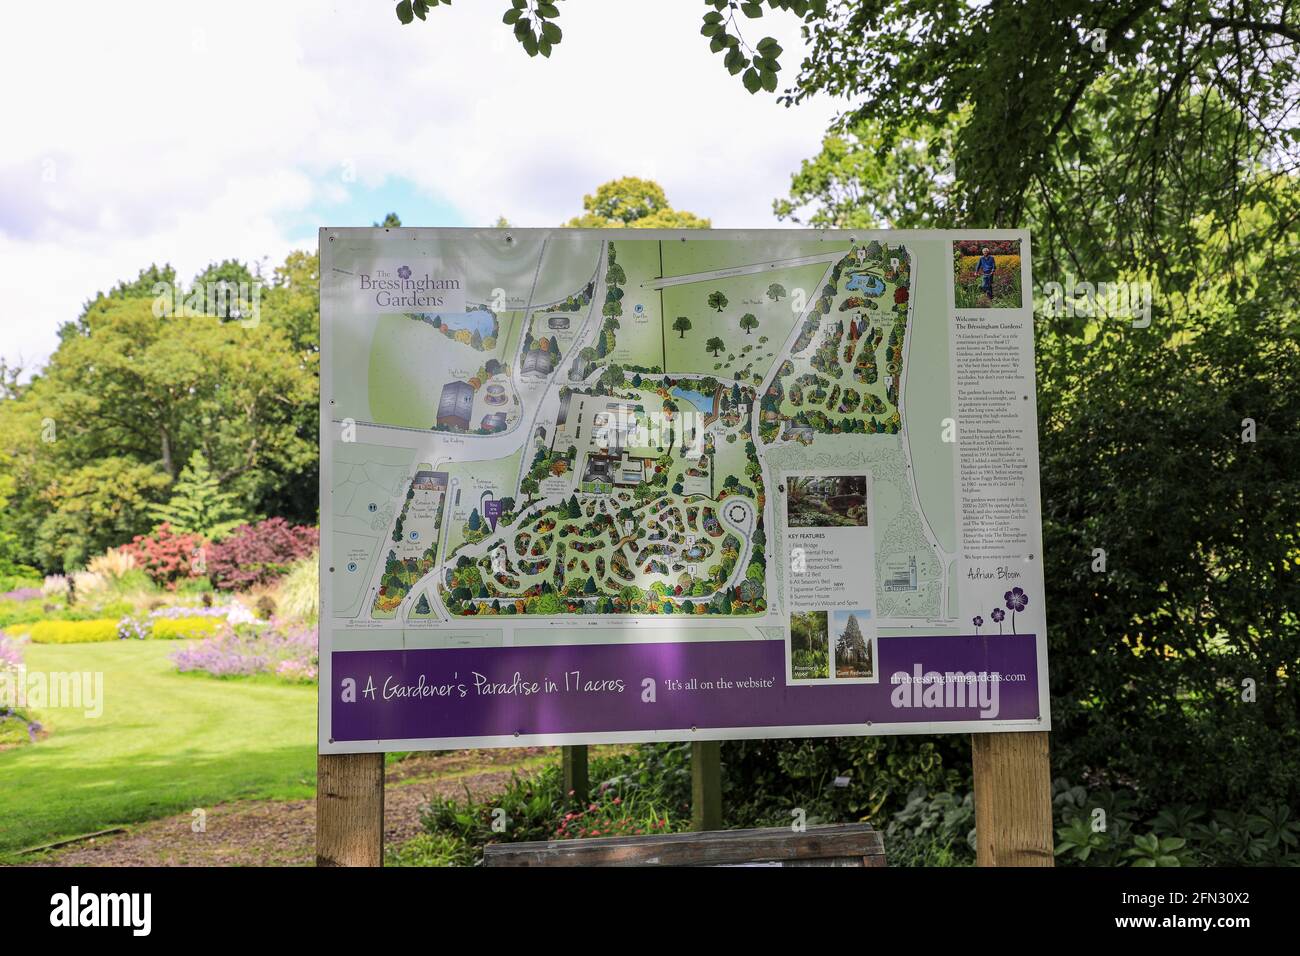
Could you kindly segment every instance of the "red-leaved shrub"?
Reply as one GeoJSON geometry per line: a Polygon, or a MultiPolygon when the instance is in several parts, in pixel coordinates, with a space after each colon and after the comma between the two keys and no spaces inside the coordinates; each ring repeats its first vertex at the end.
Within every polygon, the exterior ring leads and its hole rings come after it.
{"type": "Polygon", "coordinates": [[[131,555],[138,566],[158,585],[169,588],[175,588],[179,582],[197,573],[195,566],[200,562],[204,541],[201,536],[173,532],[169,524],[164,522],[148,535],[138,535],[128,544],[122,546],[121,550],[131,555]]]}
{"type": "Polygon", "coordinates": [[[207,547],[207,572],[215,587],[228,590],[246,590],[284,575],[292,563],[311,554],[319,545],[319,531],[316,527],[291,525],[284,518],[274,517],[252,525],[243,525],[222,541],[207,547]]]}

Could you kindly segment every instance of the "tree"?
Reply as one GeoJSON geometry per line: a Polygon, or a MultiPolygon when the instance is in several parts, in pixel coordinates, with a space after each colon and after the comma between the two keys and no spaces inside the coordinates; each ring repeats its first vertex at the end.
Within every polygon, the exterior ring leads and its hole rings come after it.
{"type": "Polygon", "coordinates": [[[721,312],[728,306],[728,298],[720,291],[714,291],[708,296],[707,303],[709,307],[721,312]]]}
{"type": "Polygon", "coordinates": [[[771,283],[766,292],[767,297],[773,301],[778,301],[782,298],[787,296],[788,294],[784,286],[779,283],[771,283]]]}
{"type": "Polygon", "coordinates": [[[415,606],[415,613],[421,615],[430,615],[432,612],[427,596],[427,592],[422,592],[415,606]]]}
{"type": "Polygon", "coordinates": [[[476,532],[480,530],[482,526],[482,520],[475,506],[471,511],[467,524],[468,529],[472,532],[476,532]]]}
{"type": "Polygon", "coordinates": [[[402,224],[400,218],[396,212],[389,212],[382,221],[372,223],[374,227],[389,228],[400,228],[402,224]]]}
{"type": "Polygon", "coordinates": [[[96,460],[71,470],[46,487],[38,500],[40,508],[21,516],[39,519],[32,542],[22,549],[39,564],[50,571],[65,571],[83,567],[89,558],[110,548],[127,543],[150,528],[149,505],[163,496],[169,483],[168,476],[153,464],[142,464],[122,456],[96,460]]]}
{"type": "Polygon", "coordinates": [[[690,212],[675,210],[671,207],[662,187],[654,181],[630,176],[607,182],[598,187],[595,194],[584,196],[583,202],[584,214],[567,221],[566,227],[590,228],[628,227],[633,228],[710,228],[711,222],[690,212]]]}
{"type": "Polygon", "coordinates": [[[679,332],[679,338],[684,338],[685,332],[692,328],[692,324],[688,317],[684,316],[678,316],[672,325],[672,329],[679,332]]]}
{"type": "MultiPolygon", "coordinates": [[[[202,449],[221,490],[234,494],[246,514],[287,507],[292,517],[300,507],[315,519],[317,492],[307,490],[308,477],[315,483],[317,450],[316,417],[311,411],[318,394],[315,357],[297,349],[277,316],[267,315],[259,323],[224,322],[214,317],[154,316],[152,294],[101,295],[75,323],[69,323],[46,369],[16,399],[0,402],[0,471],[15,479],[11,510],[18,512],[13,528],[25,553],[36,555],[40,525],[60,509],[74,507],[74,500],[142,492],[139,508],[111,506],[115,516],[92,529],[98,519],[83,515],[83,544],[71,542],[77,528],[61,517],[48,526],[40,549],[46,560],[61,564],[60,554],[93,554],[104,541],[103,530],[117,528],[107,546],[122,544],[153,526],[146,507],[165,497],[144,474],[158,472],[164,486],[175,480],[195,449],[202,449]],[[124,488],[85,488],[69,498],[72,476],[91,462],[102,463],[119,458],[118,468],[132,479],[124,488]],[[57,442],[42,439],[45,421],[58,423],[57,442]],[[130,517],[130,528],[117,524],[130,517]]],[[[86,479],[112,482],[101,469],[91,469],[86,479]]]]}
{"type": "Polygon", "coordinates": [[[706,343],[706,349],[716,357],[720,351],[725,348],[725,344],[721,338],[715,336],[708,339],[706,343]]]}
{"type": "Polygon", "coordinates": [[[236,528],[255,519],[241,506],[235,493],[222,490],[219,482],[210,469],[206,458],[199,449],[195,449],[180,476],[171,489],[171,496],[165,505],[154,505],[150,510],[151,516],[159,523],[168,523],[176,533],[198,535],[209,541],[219,541],[236,528]]]}
{"type": "MultiPolygon", "coordinates": [[[[789,199],[774,199],[773,210],[778,219],[828,228],[932,228],[950,226],[947,193],[952,181],[945,171],[951,166],[950,129],[930,126],[899,126],[889,147],[890,131],[878,120],[860,120],[843,129],[826,133],[819,154],[803,161],[791,180],[789,199]]],[[[880,243],[873,243],[875,251],[868,247],[868,259],[880,258],[880,243]]]]}
{"type": "Polygon", "coordinates": [[[759,322],[755,315],[751,313],[746,313],[739,321],[740,326],[747,334],[751,334],[753,329],[759,326],[759,322]]]}

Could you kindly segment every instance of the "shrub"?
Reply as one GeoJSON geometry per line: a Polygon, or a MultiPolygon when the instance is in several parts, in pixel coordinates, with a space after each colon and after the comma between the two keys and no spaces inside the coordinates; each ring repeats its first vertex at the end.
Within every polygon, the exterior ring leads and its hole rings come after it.
{"type": "Polygon", "coordinates": [[[104,642],[118,639],[118,619],[96,619],[75,621],[63,620],[42,620],[31,624],[15,626],[11,631],[25,634],[36,644],[58,644],[104,642]]]}
{"type": "Polygon", "coordinates": [[[13,598],[11,592],[20,591],[25,593],[34,590],[38,592],[38,597],[43,584],[41,576],[8,575],[0,574],[0,596],[13,598]]]}
{"type": "Polygon", "coordinates": [[[1142,812],[1132,793],[1101,788],[1089,790],[1060,778],[1053,782],[1058,862],[1065,865],[1118,866],[1294,866],[1300,863],[1300,821],[1295,820],[1289,807],[1257,798],[1248,805],[1210,811],[1203,806],[1174,802],[1156,811],[1142,812]]]}
{"type": "Polygon", "coordinates": [[[292,525],[277,516],[253,525],[244,525],[235,530],[229,537],[208,549],[207,568],[210,578],[220,589],[245,590],[272,581],[286,574],[295,562],[310,555],[318,547],[319,533],[316,527],[292,525]]]}
{"type": "Polygon", "coordinates": [[[119,579],[136,568],[135,558],[131,552],[120,548],[114,548],[93,557],[88,561],[86,570],[99,575],[106,579],[119,579]]]}
{"type": "Polygon", "coordinates": [[[278,585],[279,607],[282,614],[291,619],[307,622],[316,622],[318,615],[319,591],[319,555],[314,553],[294,564],[287,575],[282,578],[278,585]]]}
{"type": "Polygon", "coordinates": [[[180,618],[156,618],[151,621],[150,636],[154,639],[163,640],[198,639],[210,637],[216,634],[224,627],[224,623],[220,618],[196,616],[180,618]]]}
{"type": "Polygon", "coordinates": [[[136,565],[143,569],[155,584],[172,589],[194,573],[194,564],[202,552],[203,541],[199,536],[174,533],[168,524],[164,523],[148,535],[138,535],[121,549],[130,554],[136,565]]]}
{"type": "MultiPolygon", "coordinates": [[[[560,767],[556,764],[528,777],[515,776],[505,791],[484,801],[435,797],[421,817],[427,832],[436,839],[427,844],[436,855],[434,865],[450,865],[482,860],[482,847],[488,843],[571,838],[644,832],[677,832],[689,829],[689,743],[647,745],[626,753],[591,758],[590,779],[602,780],[586,803],[578,803],[572,794],[564,792],[560,767]],[[494,828],[494,808],[505,810],[506,829],[498,833],[494,828]]],[[[421,844],[414,844],[413,855],[419,855],[421,844]]]]}

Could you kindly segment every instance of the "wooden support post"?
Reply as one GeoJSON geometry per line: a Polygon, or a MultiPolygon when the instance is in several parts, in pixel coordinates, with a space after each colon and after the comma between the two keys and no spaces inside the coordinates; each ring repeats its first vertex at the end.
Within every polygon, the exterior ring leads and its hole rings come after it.
{"type": "Polygon", "coordinates": [[[691,746],[692,798],[692,828],[697,831],[721,830],[722,823],[720,741],[694,741],[691,746]]]}
{"type": "Polygon", "coordinates": [[[362,753],[356,754],[318,755],[316,842],[316,865],[322,867],[347,866],[378,867],[383,865],[384,807],[384,753],[362,753]]]}
{"type": "Polygon", "coordinates": [[[589,795],[588,749],[586,745],[561,746],[563,784],[565,794],[573,793],[575,800],[585,803],[589,795]]]}
{"type": "Polygon", "coordinates": [[[977,865],[982,866],[1054,866],[1054,854],[1048,734],[1044,732],[972,734],[972,749],[977,840],[977,865]]]}

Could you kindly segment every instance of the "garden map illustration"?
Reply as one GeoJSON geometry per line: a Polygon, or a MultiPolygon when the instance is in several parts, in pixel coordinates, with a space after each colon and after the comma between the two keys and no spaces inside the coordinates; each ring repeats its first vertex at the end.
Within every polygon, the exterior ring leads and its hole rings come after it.
{"type": "MultiPolygon", "coordinates": [[[[808,526],[869,528],[872,552],[854,555],[866,591],[834,605],[855,610],[851,635],[827,635],[826,646],[854,647],[854,677],[877,677],[860,663],[874,654],[859,634],[960,633],[958,460],[944,422],[953,419],[951,319],[955,260],[960,286],[963,254],[948,234],[762,231],[322,229],[322,493],[324,601],[334,650],[470,648],[771,640],[790,642],[793,581],[804,552],[787,534],[808,526]],[[856,475],[871,492],[836,518],[836,496],[811,494],[821,475],[856,475]]],[[[1020,286],[1018,255],[1008,268],[1020,286]]]]}

